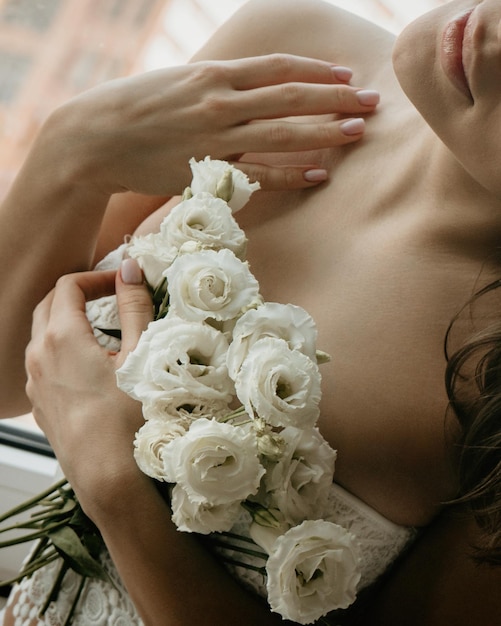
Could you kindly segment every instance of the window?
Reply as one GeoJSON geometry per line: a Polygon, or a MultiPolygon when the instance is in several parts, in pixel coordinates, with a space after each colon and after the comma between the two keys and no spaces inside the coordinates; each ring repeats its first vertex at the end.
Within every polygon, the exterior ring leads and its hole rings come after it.
{"type": "Polygon", "coordinates": [[[3,7],[0,15],[0,19],[6,24],[21,26],[41,33],[47,31],[50,27],[60,7],[61,0],[44,0],[36,2],[33,0],[7,0],[3,7]]]}
{"type": "Polygon", "coordinates": [[[0,74],[1,78],[0,85],[0,103],[8,104],[14,101],[28,74],[32,66],[32,62],[31,58],[25,55],[20,55],[0,50],[0,74]]]}

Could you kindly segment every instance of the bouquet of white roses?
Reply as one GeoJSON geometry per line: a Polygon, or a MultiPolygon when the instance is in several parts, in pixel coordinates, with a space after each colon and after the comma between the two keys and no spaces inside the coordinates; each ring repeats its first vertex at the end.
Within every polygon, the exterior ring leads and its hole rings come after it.
{"type": "MultiPolygon", "coordinates": [[[[360,576],[355,536],[339,525],[325,520],[336,454],[316,428],[321,394],[319,364],[329,357],[316,349],[317,330],[311,316],[299,306],[262,301],[258,283],[245,259],[247,239],[233,216],[259,186],[230,164],[205,158],[202,162],[190,161],[194,180],[155,234],[132,238],[126,248],[127,255],[137,259],[152,293],[156,315],[116,375],[119,388],[141,402],[145,421],[134,440],[134,455],[140,469],[153,479],[169,484],[172,519],[178,530],[206,535],[228,567],[256,571],[264,580],[270,609],[299,624],[311,623],[335,609],[346,608],[354,601],[360,576]]],[[[36,531],[28,535],[41,537],[40,545],[20,576],[28,575],[49,557],[63,556],[62,576],[69,567],[85,576],[107,576],[98,563],[99,543],[97,530],[92,525],[81,532],[82,513],[69,486],[62,484],[41,502],[48,510],[35,515],[36,531]]],[[[34,529],[32,520],[23,527],[34,529]]]]}
{"type": "Polygon", "coordinates": [[[227,163],[206,158],[203,162],[190,161],[194,179],[181,201],[164,220],[158,233],[131,240],[126,253],[137,259],[158,300],[157,315],[117,373],[118,386],[142,404],[145,421],[135,438],[135,457],[140,469],[153,478],[171,484],[172,519],[179,530],[204,534],[217,533],[212,542],[231,551],[233,565],[256,568],[266,576],[267,597],[272,610],[299,623],[310,623],[332,610],[349,606],[354,601],[360,576],[354,536],[339,526],[323,519],[333,478],[336,453],[321,436],[316,424],[319,415],[320,387],[319,363],[329,357],[316,349],[316,327],[308,313],[298,306],[262,301],[258,283],[245,260],[246,238],[232,214],[244,205],[257,185],[227,163]],[[231,532],[246,510],[249,517],[249,538],[231,532]],[[250,537],[264,552],[257,551],[248,545],[250,537]],[[240,551],[244,560],[233,558],[240,551]]]}

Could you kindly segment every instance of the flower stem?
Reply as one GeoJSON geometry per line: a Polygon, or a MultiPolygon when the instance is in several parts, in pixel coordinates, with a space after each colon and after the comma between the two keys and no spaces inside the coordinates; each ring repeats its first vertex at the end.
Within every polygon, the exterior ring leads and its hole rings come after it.
{"type": "MultiPolygon", "coordinates": [[[[9,580],[3,581],[1,583],[2,586],[9,586],[23,579],[23,578],[28,577],[41,567],[40,566],[39,563],[34,567],[28,567],[24,569],[15,577],[9,580]]],[[[52,557],[48,558],[44,564],[44,566],[49,564],[60,558],[57,554],[52,557]]]]}
{"type": "Polygon", "coordinates": [[[82,576],[76,595],[74,599],[69,613],[65,621],[63,626],[68,626],[71,624],[77,605],[82,593],[84,586],[86,582],[86,577],[82,576]]]}
{"type": "Polygon", "coordinates": [[[59,553],[53,548],[50,545],[49,548],[40,556],[34,559],[31,559],[27,565],[28,569],[35,571],[40,568],[43,567],[55,557],[59,556],[59,553]]]}
{"type": "Polygon", "coordinates": [[[31,508],[39,502],[45,498],[46,498],[62,487],[67,483],[67,479],[63,479],[57,483],[49,488],[45,491],[35,496],[31,499],[11,509],[2,515],[0,517],[0,523],[13,516],[23,512],[31,508]]]}
{"type": "Polygon", "coordinates": [[[266,577],[266,571],[265,567],[254,566],[254,565],[236,560],[237,559],[228,558],[223,556],[223,560],[227,563],[240,567],[241,567],[255,571],[266,577]]]}
{"type": "Polygon", "coordinates": [[[251,550],[222,540],[214,539],[212,541],[213,544],[222,548],[225,548],[251,556],[253,556],[267,560],[268,556],[267,554],[255,550],[251,550]]]}
{"type": "Polygon", "coordinates": [[[241,535],[227,531],[226,531],[219,533],[222,535],[229,538],[238,540],[242,541],[256,545],[256,543],[251,538],[241,535]]]}
{"type": "Polygon", "coordinates": [[[45,526],[37,531],[37,532],[28,534],[5,541],[0,542],[0,549],[5,547],[9,547],[15,545],[38,539],[41,539],[49,532],[67,525],[67,520],[62,520],[57,523],[50,525],[45,526]]]}
{"type": "Polygon", "coordinates": [[[40,609],[38,616],[42,618],[49,606],[52,601],[57,599],[58,594],[63,580],[69,568],[65,561],[63,561],[60,568],[55,580],[46,599],[44,603],[40,609]]]}
{"type": "MultiPolygon", "coordinates": [[[[231,412],[224,417],[219,420],[222,423],[226,423],[231,421],[239,417],[247,416],[247,413],[244,407],[245,406],[240,406],[240,407],[231,412]]],[[[246,421],[252,421],[250,418],[246,421]]]]}

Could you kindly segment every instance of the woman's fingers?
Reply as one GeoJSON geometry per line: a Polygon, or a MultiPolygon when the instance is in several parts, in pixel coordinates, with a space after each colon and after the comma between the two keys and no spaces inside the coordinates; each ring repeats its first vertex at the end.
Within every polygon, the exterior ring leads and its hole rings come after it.
{"type": "Polygon", "coordinates": [[[128,353],[135,348],[141,334],[153,319],[153,308],[150,293],[145,284],[142,272],[136,260],[131,258],[123,260],[121,268],[116,277],[116,294],[122,332],[121,352],[118,358],[118,366],[124,361],[128,353]]]}
{"type": "Polygon", "coordinates": [[[248,176],[250,180],[259,182],[262,189],[268,191],[273,191],[302,189],[316,186],[328,179],[328,172],[324,169],[316,166],[280,167],[275,167],[257,163],[243,162],[234,162],[233,165],[242,171],[248,176]]]}
{"type": "Polygon", "coordinates": [[[345,85],[315,85],[293,82],[244,92],[235,96],[233,103],[233,115],[240,123],[243,112],[249,119],[257,119],[262,120],[294,116],[333,114],[364,114],[371,113],[379,102],[379,95],[378,91],[355,88],[345,85]]]}
{"type": "MultiPolygon", "coordinates": [[[[365,120],[361,118],[348,118],[340,121],[326,123],[312,124],[284,122],[278,127],[277,123],[267,122],[251,124],[248,128],[236,130],[246,133],[250,138],[246,139],[249,149],[245,156],[245,161],[240,161],[235,155],[232,164],[244,172],[251,181],[258,181],[262,189],[268,191],[301,189],[315,186],[328,179],[328,171],[315,164],[291,166],[274,166],[252,161],[252,152],[258,152],[262,146],[266,145],[265,152],[270,153],[274,152],[301,151],[311,149],[327,148],[344,145],[358,141],[362,137],[365,130],[365,120]]],[[[260,161],[258,156],[255,161],[260,161]]]]}
{"type": "Polygon", "coordinates": [[[73,131],[79,141],[79,171],[87,172],[88,183],[110,194],[126,190],[152,195],[176,195],[189,183],[188,159],[209,156],[226,160],[234,154],[302,151],[339,146],[356,141],[363,135],[362,120],[345,127],[346,120],[334,120],[337,116],[354,117],[373,113],[378,101],[378,93],[348,86],[352,71],[324,61],[284,55],[270,55],[229,61],[207,61],[151,72],[101,85],[79,96],[60,110],[54,118],[58,128],[65,128],[64,145],[71,145],[73,131]],[[324,116],[313,120],[303,116],[324,116]]]}
{"type": "Polygon", "coordinates": [[[195,73],[199,78],[194,89],[202,89],[201,101],[207,110],[216,112],[224,110],[225,114],[215,122],[223,127],[256,119],[268,119],[288,116],[339,113],[367,113],[372,111],[379,101],[379,95],[376,91],[350,87],[348,83],[351,77],[351,69],[319,60],[277,54],[266,56],[220,62],[199,63],[195,73]]]}
{"type": "Polygon", "coordinates": [[[245,145],[244,154],[255,153],[296,152],[340,146],[357,141],[363,135],[365,128],[365,122],[363,118],[348,118],[343,120],[316,122],[264,121],[234,128],[228,139],[230,145],[245,145]]]}
{"type": "Polygon", "coordinates": [[[116,292],[122,331],[122,350],[118,360],[122,362],[128,352],[134,348],[142,332],[153,318],[152,299],[143,279],[143,275],[136,261],[132,259],[127,259],[123,262],[120,272],[108,271],[74,273],[61,277],[54,288],[35,309],[33,319],[31,349],[49,336],[60,341],[77,336],[82,339],[85,334],[92,335],[92,329],[86,317],[86,302],[116,292]]]}
{"type": "Polygon", "coordinates": [[[351,77],[351,69],[335,65],[326,61],[286,54],[272,54],[263,56],[226,61],[227,74],[233,87],[238,90],[245,90],[288,82],[322,83],[326,84],[349,81],[351,77]]]}
{"type": "Polygon", "coordinates": [[[58,279],[55,287],[36,308],[33,316],[32,339],[50,329],[61,335],[65,332],[74,333],[77,324],[80,332],[92,332],[85,313],[85,305],[86,301],[113,294],[114,290],[114,278],[115,272],[111,271],[101,272],[84,272],[65,275],[58,279]]]}

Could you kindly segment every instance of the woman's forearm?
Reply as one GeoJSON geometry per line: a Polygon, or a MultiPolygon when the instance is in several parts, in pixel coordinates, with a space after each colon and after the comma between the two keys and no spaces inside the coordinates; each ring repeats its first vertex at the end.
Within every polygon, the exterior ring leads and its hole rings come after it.
{"type": "Polygon", "coordinates": [[[29,340],[33,308],[54,285],[58,277],[65,273],[88,268],[92,260],[97,237],[109,196],[78,177],[77,163],[85,158],[80,154],[71,154],[71,148],[63,145],[64,137],[59,137],[50,120],[40,134],[31,152],[0,209],[0,309],[3,313],[0,328],[0,417],[8,417],[29,409],[24,400],[24,348],[29,340]]]}
{"type": "Polygon", "coordinates": [[[113,560],[132,599],[145,624],[167,626],[238,624],[245,626],[284,624],[282,618],[272,614],[266,604],[255,598],[238,585],[215,559],[194,536],[177,531],[170,519],[170,511],[150,481],[146,479],[133,486],[124,484],[122,491],[122,500],[115,494],[113,499],[116,504],[94,517],[102,533],[113,560]]]}

